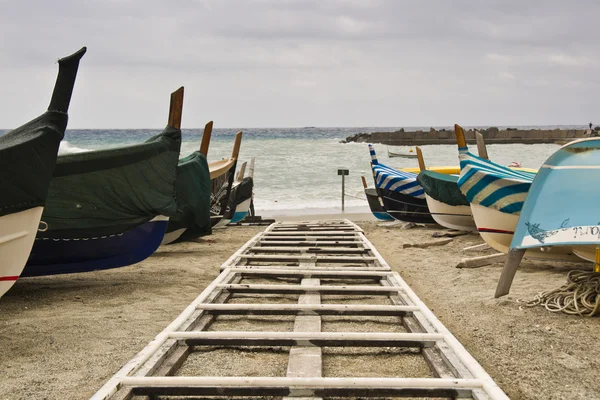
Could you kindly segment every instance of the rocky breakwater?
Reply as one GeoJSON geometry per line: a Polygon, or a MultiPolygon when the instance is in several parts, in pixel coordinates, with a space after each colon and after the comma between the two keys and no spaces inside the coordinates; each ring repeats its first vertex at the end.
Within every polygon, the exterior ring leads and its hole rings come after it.
{"type": "MultiPolygon", "coordinates": [[[[509,128],[501,130],[495,127],[491,127],[487,129],[477,130],[482,133],[487,144],[497,144],[520,143],[526,144],[549,143],[560,143],[590,136],[590,130],[564,130],[560,129],[548,130],[538,129],[524,130],[513,128],[509,128]]],[[[404,131],[404,128],[394,132],[383,132],[359,133],[348,137],[340,143],[359,142],[364,142],[377,143],[389,145],[420,145],[443,144],[456,144],[454,131],[445,129],[437,130],[432,128],[428,131],[404,131]]],[[[475,134],[476,130],[470,128],[465,134],[467,142],[472,143],[476,143],[475,134]]]]}

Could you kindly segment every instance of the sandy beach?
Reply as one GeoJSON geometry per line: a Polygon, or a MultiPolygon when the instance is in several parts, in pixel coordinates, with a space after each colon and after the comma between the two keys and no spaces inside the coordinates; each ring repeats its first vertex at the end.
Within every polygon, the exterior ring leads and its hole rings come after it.
{"type": "MultiPolygon", "coordinates": [[[[2,315],[0,322],[0,399],[84,399],[89,397],[127,361],[140,350],[177,316],[218,274],[220,265],[250,238],[265,228],[239,226],[215,231],[213,235],[194,242],[162,247],[150,258],[139,264],[121,269],[91,273],[22,279],[0,300],[2,315]]],[[[510,296],[496,300],[493,295],[501,264],[475,269],[458,269],[454,266],[466,255],[461,249],[483,242],[478,235],[470,234],[455,238],[444,246],[425,248],[403,248],[403,244],[431,241],[433,233],[442,228],[415,228],[408,230],[369,221],[360,223],[367,236],[394,270],[398,271],[420,297],[471,353],[512,399],[600,399],[600,392],[594,372],[599,366],[600,350],[597,339],[600,320],[552,314],[541,308],[525,308],[516,301],[520,298],[529,299],[537,292],[562,285],[570,267],[525,261],[518,272],[510,296]]],[[[377,373],[347,357],[333,354],[323,369],[339,376],[360,371],[364,374],[377,373]]],[[[269,361],[257,365],[264,369],[253,373],[281,374],[281,362],[287,359],[285,351],[274,351],[265,355],[269,361]]],[[[251,324],[257,330],[289,330],[290,321],[281,321],[280,326],[265,324],[256,318],[251,324]]],[[[419,364],[400,372],[388,366],[383,375],[424,374],[419,364]]],[[[384,321],[378,325],[381,330],[394,329],[394,321],[384,321]]],[[[238,356],[248,360],[258,356],[250,352],[239,352],[238,356]]],[[[208,355],[214,364],[221,359],[218,353],[208,355]]],[[[220,368],[226,372],[232,366],[221,363],[220,368]]],[[[222,329],[228,329],[226,320],[222,329]]]]}

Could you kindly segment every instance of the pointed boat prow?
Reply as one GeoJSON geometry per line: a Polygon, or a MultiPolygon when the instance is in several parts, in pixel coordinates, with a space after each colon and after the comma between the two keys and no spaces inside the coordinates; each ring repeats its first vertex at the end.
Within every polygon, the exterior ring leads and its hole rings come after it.
{"type": "Polygon", "coordinates": [[[209,121],[205,126],[199,151],[202,154],[206,157],[207,155],[210,143],[213,126],[213,121],[209,121]]]}
{"type": "Polygon", "coordinates": [[[247,165],[247,162],[243,162],[238,172],[236,179],[237,182],[241,182],[243,179],[245,174],[245,170],[247,165]]]}
{"type": "Polygon", "coordinates": [[[168,125],[176,129],[180,129],[181,127],[182,114],[184,93],[184,87],[181,87],[171,94],[169,114],[168,125]]]}
{"type": "Polygon", "coordinates": [[[489,156],[488,155],[484,137],[483,134],[478,131],[476,131],[475,136],[476,134],[476,139],[479,157],[483,159],[489,160],[489,156]]]}
{"type": "Polygon", "coordinates": [[[56,111],[66,113],[68,110],[77,74],[79,63],[84,54],[86,53],[87,49],[86,47],[82,47],[81,49],[74,53],[58,60],[59,67],[59,71],[49,106],[47,111],[56,111]]]}
{"type": "Polygon", "coordinates": [[[420,148],[417,145],[416,150],[418,161],[419,167],[421,171],[427,170],[426,169],[426,168],[422,152],[420,148]]]}
{"type": "Polygon", "coordinates": [[[365,177],[361,175],[362,182],[363,184],[363,188],[366,189],[368,188],[368,185],[365,177]]]}
{"type": "Polygon", "coordinates": [[[455,134],[457,142],[459,149],[466,149],[467,147],[464,130],[460,125],[456,124],[455,125],[455,134]]]}
{"type": "Polygon", "coordinates": [[[237,160],[239,155],[240,147],[241,149],[242,132],[241,131],[236,134],[236,135],[232,152],[232,154],[231,158],[235,160],[237,160]]]}

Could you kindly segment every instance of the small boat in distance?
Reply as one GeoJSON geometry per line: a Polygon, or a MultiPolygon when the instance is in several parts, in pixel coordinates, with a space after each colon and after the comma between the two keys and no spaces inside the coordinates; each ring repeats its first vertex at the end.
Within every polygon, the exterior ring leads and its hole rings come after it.
{"type": "Polygon", "coordinates": [[[392,152],[388,149],[387,148],[387,153],[389,158],[397,157],[402,158],[417,158],[417,154],[413,153],[412,147],[409,151],[411,153],[402,153],[392,152]]]}
{"type": "Polygon", "coordinates": [[[395,219],[391,216],[384,210],[383,205],[379,197],[375,188],[368,188],[367,182],[364,176],[361,176],[362,181],[365,194],[367,200],[372,213],[378,220],[385,221],[392,221],[395,219]]]}
{"type": "Polygon", "coordinates": [[[416,150],[421,171],[417,177],[417,181],[420,183],[424,190],[427,204],[433,218],[438,224],[447,228],[464,231],[477,231],[468,200],[461,192],[457,185],[458,179],[457,175],[444,174],[432,171],[426,169],[422,153],[420,148],[416,146],[416,150]]]}
{"type": "Polygon", "coordinates": [[[596,194],[600,194],[600,188],[594,183],[600,181],[600,138],[589,138],[570,142],[551,155],[542,166],[532,183],[522,208],[510,247],[510,251],[495,293],[496,298],[508,294],[514,276],[523,256],[528,254],[534,249],[550,252],[561,249],[565,252],[572,252],[586,261],[598,262],[600,239],[600,209],[596,200],[596,194]]]}
{"type": "MultiPolygon", "coordinates": [[[[50,183],[55,167],[59,147],[68,123],[68,110],[77,74],[79,63],[86,51],[84,47],[73,54],[58,60],[59,70],[48,110],[42,115],[23,125],[0,136],[0,181],[2,185],[2,193],[0,201],[0,298],[13,286],[21,274],[29,256],[40,224],[40,219],[45,206],[50,183]]],[[[46,228],[43,224],[41,230],[46,228]]]]}
{"type": "Polygon", "coordinates": [[[169,217],[175,215],[177,210],[175,195],[176,172],[181,142],[181,132],[180,127],[183,103],[183,86],[171,94],[168,124],[162,133],[140,144],[59,156],[50,187],[42,219],[46,229],[39,232],[22,276],[33,276],[92,271],[127,266],[141,261],[153,254],[163,238],[169,217]]]}
{"type": "Polygon", "coordinates": [[[416,179],[417,175],[412,173],[399,171],[384,165],[378,162],[374,148],[369,144],[369,149],[371,157],[371,166],[377,192],[383,203],[384,210],[391,216],[396,219],[407,222],[424,223],[435,223],[427,206],[423,189],[416,179]]]}

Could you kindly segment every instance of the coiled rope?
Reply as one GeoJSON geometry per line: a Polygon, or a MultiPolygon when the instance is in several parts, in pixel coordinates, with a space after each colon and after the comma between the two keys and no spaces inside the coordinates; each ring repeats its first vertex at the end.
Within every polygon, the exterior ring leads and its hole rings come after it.
{"type": "Polygon", "coordinates": [[[531,301],[523,301],[519,299],[518,302],[522,303],[526,306],[531,307],[541,305],[551,312],[563,312],[567,314],[591,317],[600,314],[600,273],[589,271],[573,270],[568,273],[567,278],[567,283],[561,287],[553,290],[545,291],[538,293],[531,301]]]}

